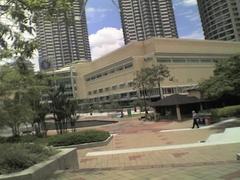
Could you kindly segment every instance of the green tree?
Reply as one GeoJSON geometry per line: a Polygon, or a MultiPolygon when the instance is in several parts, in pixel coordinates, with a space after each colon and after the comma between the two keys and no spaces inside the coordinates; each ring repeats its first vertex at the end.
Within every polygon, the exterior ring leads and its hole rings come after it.
{"type": "Polygon", "coordinates": [[[159,65],[152,65],[151,69],[150,70],[150,81],[154,83],[156,85],[157,85],[159,93],[160,98],[160,100],[162,96],[161,93],[161,81],[165,80],[164,79],[169,77],[170,75],[170,73],[167,66],[162,64],[157,64],[159,65]]]}
{"type": "Polygon", "coordinates": [[[33,125],[34,123],[35,132],[37,136],[46,136],[47,134],[46,124],[45,121],[45,117],[49,112],[50,111],[49,106],[47,102],[42,100],[43,96],[47,94],[49,94],[48,93],[50,89],[48,85],[49,79],[49,77],[43,74],[39,73],[34,76],[34,79],[35,77],[33,84],[29,87],[30,89],[26,99],[30,102],[31,108],[34,112],[33,125]]]}
{"type": "Polygon", "coordinates": [[[236,56],[229,58],[231,59],[220,60],[216,63],[216,67],[214,71],[214,75],[209,79],[201,83],[200,84],[200,89],[203,93],[205,97],[206,96],[210,98],[218,98],[223,96],[224,95],[229,95],[240,96],[240,70],[239,72],[240,66],[240,56],[238,55],[236,56]]]}
{"type": "Polygon", "coordinates": [[[68,127],[68,123],[70,123],[72,130],[75,131],[75,123],[78,117],[77,118],[76,111],[76,102],[73,101],[69,99],[65,93],[65,88],[63,84],[62,84],[56,89],[52,89],[52,92],[49,93],[49,95],[51,102],[50,108],[52,113],[53,113],[55,122],[55,126],[58,134],[62,134],[67,132],[68,127]]]}
{"type": "MultiPolygon", "coordinates": [[[[17,63],[7,65],[1,66],[0,71],[0,95],[2,103],[1,107],[1,113],[4,115],[0,119],[4,119],[5,125],[7,125],[14,129],[14,135],[19,135],[19,128],[20,124],[25,123],[38,123],[38,127],[42,127],[45,130],[44,126],[45,116],[48,112],[47,105],[42,103],[41,98],[43,93],[46,93],[48,89],[47,84],[47,80],[45,76],[40,74],[35,74],[30,64],[26,64],[24,65],[17,63]]],[[[36,129],[36,134],[39,135],[40,129],[36,129]]]]}
{"type": "Polygon", "coordinates": [[[0,89],[1,95],[0,93],[2,103],[0,111],[0,118],[4,125],[6,125],[12,128],[13,135],[16,136],[20,135],[20,131],[19,128],[22,123],[30,123],[34,115],[34,113],[31,108],[29,102],[26,98],[28,94],[30,89],[28,88],[32,85],[34,75],[33,72],[29,71],[24,74],[22,74],[18,65],[12,64],[14,65],[9,65],[3,66],[1,67],[0,76],[0,89]]]}
{"type": "Polygon", "coordinates": [[[139,71],[137,71],[136,76],[133,81],[133,84],[134,88],[139,90],[141,96],[142,94],[143,98],[143,101],[145,114],[148,114],[147,107],[146,97],[147,95],[147,90],[151,89],[153,86],[152,82],[151,81],[151,72],[150,68],[144,68],[139,71]]]}

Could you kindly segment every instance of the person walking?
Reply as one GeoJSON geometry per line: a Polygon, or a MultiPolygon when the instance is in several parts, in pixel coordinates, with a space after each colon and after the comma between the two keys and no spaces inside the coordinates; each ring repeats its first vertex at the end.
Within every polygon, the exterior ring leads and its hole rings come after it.
{"type": "Polygon", "coordinates": [[[192,113],[193,123],[192,130],[195,126],[196,124],[197,128],[199,128],[198,121],[197,123],[198,117],[197,119],[197,114],[193,109],[192,113]]]}

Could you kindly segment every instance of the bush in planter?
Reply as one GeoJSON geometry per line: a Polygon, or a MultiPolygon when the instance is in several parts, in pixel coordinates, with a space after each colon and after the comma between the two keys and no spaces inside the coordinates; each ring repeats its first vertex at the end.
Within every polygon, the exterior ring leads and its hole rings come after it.
{"type": "Polygon", "coordinates": [[[0,137],[0,143],[33,143],[40,142],[44,140],[44,138],[40,138],[36,136],[32,135],[26,135],[22,136],[18,136],[4,137],[0,137]]]}
{"type": "Polygon", "coordinates": [[[93,130],[86,130],[84,131],[72,133],[68,133],[66,134],[53,136],[48,139],[48,145],[57,146],[64,146],[80,144],[87,143],[103,141],[107,139],[110,135],[110,133],[105,131],[93,130]]]}
{"type": "Polygon", "coordinates": [[[6,174],[20,171],[25,169],[48,158],[50,156],[56,153],[54,149],[35,144],[20,144],[22,143],[14,144],[9,144],[5,143],[0,145],[0,175],[2,174],[6,174]]]}
{"type": "Polygon", "coordinates": [[[212,117],[215,119],[220,119],[222,117],[231,117],[235,116],[239,117],[240,115],[240,105],[235,105],[237,106],[229,106],[222,108],[215,109],[211,110],[212,117]]]}

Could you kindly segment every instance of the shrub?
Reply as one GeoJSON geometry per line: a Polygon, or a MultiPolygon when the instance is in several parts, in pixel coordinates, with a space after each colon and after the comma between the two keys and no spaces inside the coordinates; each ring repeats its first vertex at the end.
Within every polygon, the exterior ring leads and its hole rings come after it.
{"type": "Polygon", "coordinates": [[[68,133],[66,134],[53,136],[48,139],[48,145],[57,146],[64,146],[80,144],[87,143],[103,141],[107,139],[110,135],[109,132],[96,130],[87,130],[85,131],[78,132],[72,133],[68,133]]]}
{"type": "Polygon", "coordinates": [[[211,110],[212,117],[215,119],[218,119],[222,117],[229,117],[238,116],[236,117],[240,116],[240,105],[235,105],[237,106],[230,106],[222,108],[215,109],[211,110]]]}
{"type": "Polygon", "coordinates": [[[26,135],[24,136],[18,136],[4,137],[0,137],[0,143],[33,143],[41,141],[41,140],[45,138],[40,138],[36,136],[32,135],[26,135]]]}
{"type": "Polygon", "coordinates": [[[1,144],[0,147],[0,174],[6,174],[20,171],[25,169],[48,158],[50,156],[56,153],[54,149],[35,144],[23,144],[17,143],[19,144],[1,144]]]}

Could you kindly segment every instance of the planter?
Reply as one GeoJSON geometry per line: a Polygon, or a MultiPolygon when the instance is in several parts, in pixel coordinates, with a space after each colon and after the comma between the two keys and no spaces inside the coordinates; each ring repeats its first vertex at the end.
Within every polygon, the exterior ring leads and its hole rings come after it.
{"type": "Polygon", "coordinates": [[[87,143],[74,145],[64,146],[59,146],[56,148],[75,148],[80,149],[89,148],[103,146],[107,145],[112,139],[113,137],[113,135],[111,135],[104,141],[97,142],[87,143]]]}
{"type": "Polygon", "coordinates": [[[72,149],[61,149],[61,152],[51,157],[47,160],[43,162],[37,164],[27,169],[20,172],[8,174],[6,175],[0,175],[0,180],[42,180],[46,179],[50,176],[57,170],[61,170],[72,169],[74,170],[79,169],[78,159],[76,149],[74,148],[70,148],[72,149]]]}

